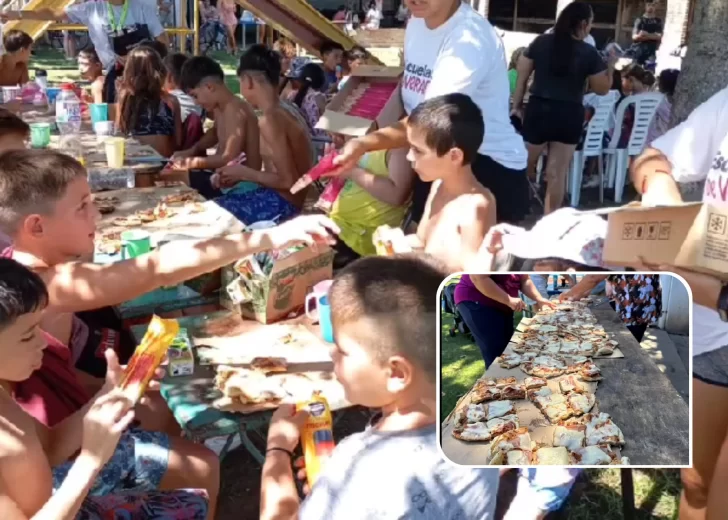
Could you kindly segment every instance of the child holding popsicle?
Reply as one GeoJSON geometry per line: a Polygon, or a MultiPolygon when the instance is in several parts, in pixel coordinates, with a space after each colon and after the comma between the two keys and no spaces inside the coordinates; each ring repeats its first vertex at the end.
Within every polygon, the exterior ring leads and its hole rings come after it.
{"type": "Polygon", "coordinates": [[[365,431],[340,439],[330,456],[326,456],[305,501],[299,501],[292,463],[298,468],[298,479],[305,480],[308,474],[302,460],[291,460],[309,415],[305,410],[295,412],[295,405],[282,405],[274,414],[270,425],[261,485],[261,519],[294,518],[301,520],[389,518],[453,518],[493,520],[499,474],[499,469],[476,469],[451,464],[440,456],[436,431],[436,340],[438,333],[436,322],[437,302],[433,297],[446,274],[442,267],[423,257],[404,255],[395,258],[371,257],[358,260],[339,273],[329,293],[336,344],[331,348],[335,375],[343,387],[349,403],[382,410],[365,431]]]}

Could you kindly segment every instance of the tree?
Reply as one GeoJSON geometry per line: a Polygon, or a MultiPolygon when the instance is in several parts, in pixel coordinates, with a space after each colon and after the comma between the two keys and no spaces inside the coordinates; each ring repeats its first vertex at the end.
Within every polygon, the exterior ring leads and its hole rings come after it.
{"type": "MultiPolygon", "coordinates": [[[[728,25],[728,2],[724,0],[693,0],[695,4],[694,19],[689,31],[686,55],[682,62],[681,71],[674,98],[670,125],[674,126],[685,120],[695,108],[720,90],[728,86],[728,62],[725,58],[725,29],[728,25]]],[[[690,183],[681,186],[684,200],[698,200],[702,198],[703,183],[690,183]]],[[[691,0],[669,0],[686,2],[691,0]]]]}

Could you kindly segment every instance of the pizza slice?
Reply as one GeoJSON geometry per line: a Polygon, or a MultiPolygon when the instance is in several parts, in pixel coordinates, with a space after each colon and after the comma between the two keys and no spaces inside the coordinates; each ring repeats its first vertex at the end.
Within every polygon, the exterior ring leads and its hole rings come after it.
{"type": "Polygon", "coordinates": [[[489,429],[491,438],[493,438],[515,429],[519,428],[520,424],[517,415],[512,414],[497,418],[492,419],[486,422],[486,424],[489,429]]]}
{"type": "Polygon", "coordinates": [[[495,386],[498,388],[502,388],[507,386],[516,384],[517,382],[515,376],[510,376],[508,377],[495,379],[495,386]]]}
{"type": "Polygon", "coordinates": [[[607,340],[599,343],[597,347],[597,355],[602,356],[611,356],[614,352],[617,345],[618,347],[618,342],[614,340],[607,340]]]}
{"type": "Polygon", "coordinates": [[[516,413],[514,405],[510,400],[499,400],[488,403],[485,416],[487,420],[498,418],[509,415],[513,415],[516,413]]]}
{"type": "Polygon", "coordinates": [[[552,424],[556,424],[561,421],[567,419],[573,415],[571,410],[566,402],[560,402],[558,403],[550,404],[542,408],[542,411],[544,414],[552,424]]]}
{"type": "Polygon", "coordinates": [[[531,464],[532,456],[532,452],[529,450],[512,450],[506,453],[506,464],[510,466],[523,466],[531,464]]]}
{"type": "Polygon", "coordinates": [[[470,442],[487,441],[491,438],[490,430],[485,422],[478,422],[476,423],[469,423],[465,424],[460,427],[455,427],[452,432],[453,437],[459,440],[470,442]]]}
{"type": "Polygon", "coordinates": [[[566,340],[561,342],[561,346],[560,353],[562,354],[571,355],[576,354],[580,351],[579,348],[579,341],[570,341],[566,340]]]}
{"type": "Polygon", "coordinates": [[[503,354],[499,357],[496,360],[502,368],[509,369],[514,368],[522,363],[522,359],[520,355],[516,354],[506,353],[508,354],[503,354]]]}
{"type": "Polygon", "coordinates": [[[594,407],[596,400],[594,395],[589,393],[573,393],[567,396],[567,401],[570,408],[574,415],[582,415],[587,413],[594,407]]]}
{"type": "Polygon", "coordinates": [[[259,371],[240,368],[234,368],[219,366],[215,384],[224,395],[241,404],[278,403],[288,395],[281,386],[279,381],[268,377],[259,371]]]}
{"type": "Polygon", "coordinates": [[[252,359],[250,363],[251,368],[262,371],[267,374],[270,373],[278,373],[287,372],[288,368],[288,364],[286,359],[281,357],[257,357],[252,359]]]}
{"type": "Polygon", "coordinates": [[[555,427],[553,439],[553,445],[556,447],[564,447],[571,451],[577,450],[584,446],[585,440],[585,433],[586,427],[582,425],[559,425],[555,427]]]}
{"type": "Polygon", "coordinates": [[[583,381],[592,382],[599,381],[603,379],[601,375],[601,371],[594,363],[590,361],[582,365],[579,374],[583,381]]]}
{"type": "Polygon", "coordinates": [[[545,407],[549,406],[562,405],[566,406],[567,402],[566,398],[564,395],[556,393],[551,393],[547,395],[539,395],[534,397],[532,401],[538,409],[539,408],[542,412],[545,407]]]}
{"type": "Polygon", "coordinates": [[[512,400],[525,399],[526,397],[526,390],[524,385],[520,384],[514,384],[505,386],[501,390],[501,399],[508,399],[512,400]]]}
{"type": "Polygon", "coordinates": [[[548,386],[544,386],[539,388],[527,391],[527,396],[529,400],[533,401],[539,397],[545,397],[550,396],[553,392],[548,386]]]}
{"type": "Polygon", "coordinates": [[[543,347],[542,351],[547,354],[555,355],[560,353],[561,349],[561,342],[552,340],[543,347]]]}
{"type": "Polygon", "coordinates": [[[580,371],[584,364],[590,361],[590,359],[584,356],[577,355],[575,356],[571,356],[567,358],[564,358],[564,360],[567,364],[566,373],[571,374],[580,372],[580,371]]]}
{"type": "Polygon", "coordinates": [[[617,459],[616,455],[608,445],[606,446],[588,446],[572,451],[572,457],[575,464],[580,465],[609,465],[614,463],[617,459]]]}
{"type": "Polygon", "coordinates": [[[493,460],[499,453],[506,453],[515,449],[522,450],[530,450],[532,445],[530,435],[527,427],[520,427],[516,429],[508,431],[492,439],[490,446],[490,453],[491,465],[493,460]]]}
{"type": "Polygon", "coordinates": [[[589,357],[593,356],[596,352],[596,348],[594,344],[589,341],[582,341],[579,345],[579,347],[575,353],[579,355],[589,357]]]}
{"type": "Polygon", "coordinates": [[[565,447],[542,447],[535,451],[534,455],[533,464],[538,465],[559,465],[566,466],[571,463],[568,451],[565,447]]]}
{"type": "Polygon", "coordinates": [[[536,357],[538,356],[538,352],[534,351],[527,351],[521,354],[522,362],[526,362],[531,361],[536,357]]]}
{"type": "Polygon", "coordinates": [[[526,374],[536,377],[547,378],[553,378],[562,375],[566,372],[566,368],[559,368],[538,364],[534,361],[521,364],[520,367],[526,374]]]}
{"type": "Polygon", "coordinates": [[[584,388],[582,384],[577,380],[576,376],[572,375],[568,375],[559,381],[559,386],[562,393],[567,394],[571,392],[583,392],[584,388]]]}
{"type": "Polygon", "coordinates": [[[543,378],[533,377],[527,377],[524,381],[524,385],[527,390],[531,390],[547,386],[547,380],[543,378]]]}
{"type": "Polygon", "coordinates": [[[608,414],[602,412],[597,415],[593,414],[588,414],[584,416],[586,425],[586,445],[597,445],[604,444],[622,446],[625,442],[622,432],[613,422],[608,414]]]}
{"type": "Polygon", "coordinates": [[[476,385],[472,393],[471,398],[472,403],[479,403],[496,400],[500,399],[501,395],[501,390],[493,386],[476,385]]]}

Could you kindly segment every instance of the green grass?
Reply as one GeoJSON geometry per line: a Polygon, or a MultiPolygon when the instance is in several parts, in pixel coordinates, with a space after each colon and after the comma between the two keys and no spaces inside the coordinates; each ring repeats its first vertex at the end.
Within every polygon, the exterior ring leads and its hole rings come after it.
{"type": "MultiPolygon", "coordinates": [[[[35,54],[32,58],[30,64],[31,71],[36,68],[44,69],[48,71],[49,81],[56,82],[69,81],[75,81],[79,79],[76,60],[66,60],[62,52],[45,48],[40,48],[35,50],[35,54]]],[[[222,51],[210,52],[209,56],[219,62],[222,67],[225,74],[225,83],[232,92],[239,93],[239,84],[236,72],[238,58],[222,51]]]]}
{"type": "MultiPolygon", "coordinates": [[[[458,400],[467,393],[474,383],[484,372],[484,363],[479,349],[469,337],[459,333],[453,337],[449,337],[449,332],[454,323],[452,314],[443,314],[441,325],[441,421],[445,419],[455,406],[458,400]]],[[[618,469],[587,470],[580,476],[564,509],[564,518],[571,520],[619,520],[623,519],[620,472],[619,468],[618,469]]],[[[646,469],[633,471],[635,498],[636,520],[677,520],[678,516],[679,496],[681,488],[679,470],[646,469]]],[[[515,319],[516,324],[521,320],[520,312],[515,319]]]]}

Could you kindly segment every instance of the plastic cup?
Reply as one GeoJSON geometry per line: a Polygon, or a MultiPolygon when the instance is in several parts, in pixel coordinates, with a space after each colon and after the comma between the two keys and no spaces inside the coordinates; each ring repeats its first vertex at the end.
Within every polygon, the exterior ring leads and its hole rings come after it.
{"type": "Polygon", "coordinates": [[[151,237],[149,233],[145,231],[136,229],[138,230],[129,230],[121,233],[122,249],[122,259],[130,259],[138,257],[151,251],[151,237]]]}
{"type": "Polygon", "coordinates": [[[108,166],[111,168],[121,168],[124,166],[125,152],[125,139],[121,137],[109,137],[105,142],[105,148],[108,166]]]}
{"type": "Polygon", "coordinates": [[[90,113],[92,124],[100,122],[104,122],[108,121],[108,104],[104,103],[95,103],[89,105],[90,109],[90,113]]]}
{"type": "Polygon", "coordinates": [[[334,341],[333,328],[331,318],[331,308],[327,296],[321,296],[317,303],[319,319],[319,323],[321,331],[322,337],[326,342],[333,343],[334,341]]]}
{"type": "Polygon", "coordinates": [[[31,146],[34,148],[46,148],[50,144],[51,132],[51,125],[48,123],[32,123],[30,126],[30,130],[31,146]]]}
{"type": "Polygon", "coordinates": [[[56,99],[62,89],[55,87],[47,87],[46,91],[48,102],[51,106],[55,103],[56,99]]]}
{"type": "Polygon", "coordinates": [[[113,121],[101,121],[93,123],[94,134],[95,133],[97,137],[110,137],[115,135],[115,125],[113,121]]]}

